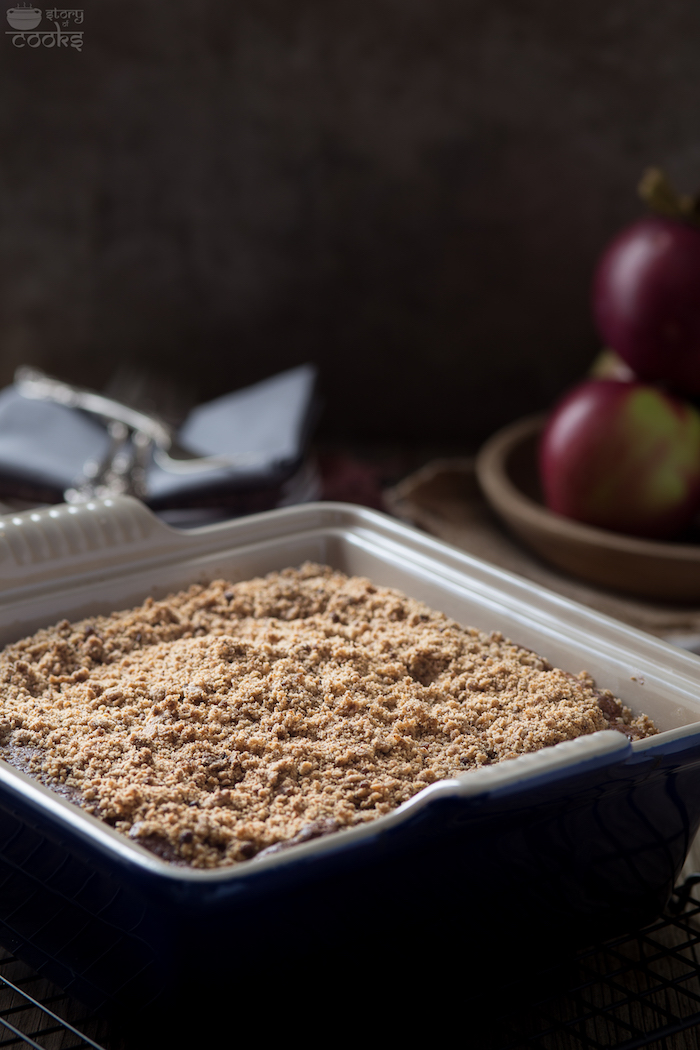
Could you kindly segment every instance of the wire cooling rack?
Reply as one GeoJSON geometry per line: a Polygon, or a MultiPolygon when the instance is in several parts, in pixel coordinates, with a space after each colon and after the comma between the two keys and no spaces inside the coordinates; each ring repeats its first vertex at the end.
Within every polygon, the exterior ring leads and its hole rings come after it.
{"type": "Polygon", "coordinates": [[[77,1050],[82,1047],[103,1050],[103,1044],[99,1041],[108,1031],[105,1023],[89,1015],[88,1011],[7,951],[0,947],[0,1047],[31,1047],[40,1050],[77,1050]]]}
{"type": "MultiPolygon", "coordinates": [[[[700,1041],[700,874],[693,874],[678,888],[667,911],[657,922],[637,932],[618,937],[578,952],[565,962],[560,959],[537,975],[534,987],[557,987],[555,994],[531,995],[492,1035],[488,1045],[496,1050],[636,1050],[645,1046],[659,1050],[699,1050],[700,1041]]],[[[31,1047],[41,1050],[122,1050],[126,1045],[108,1026],[8,952],[0,948],[0,1047],[31,1047]]],[[[499,984],[500,1003],[518,997],[517,981],[499,984]]]]}
{"type": "Polygon", "coordinates": [[[696,896],[700,887],[700,874],[693,874],[678,888],[665,914],[655,923],[635,933],[621,936],[578,952],[566,965],[566,976],[562,985],[560,961],[538,975],[538,985],[545,988],[549,978],[559,991],[530,999],[525,1009],[503,1024],[497,1043],[499,1050],[610,1050],[636,1050],[645,1046],[666,1050],[698,1050],[700,1046],[700,903],[696,896]]]}

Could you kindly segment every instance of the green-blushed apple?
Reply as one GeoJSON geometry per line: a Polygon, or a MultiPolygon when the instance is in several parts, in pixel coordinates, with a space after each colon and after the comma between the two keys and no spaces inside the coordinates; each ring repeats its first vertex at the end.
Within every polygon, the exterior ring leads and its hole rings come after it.
{"type": "Polygon", "coordinates": [[[700,414],[689,404],[645,383],[591,379],[574,388],[555,406],[543,433],[540,446],[540,473],[546,505],[555,512],[595,526],[644,537],[669,538],[689,525],[700,503],[700,414]]]}

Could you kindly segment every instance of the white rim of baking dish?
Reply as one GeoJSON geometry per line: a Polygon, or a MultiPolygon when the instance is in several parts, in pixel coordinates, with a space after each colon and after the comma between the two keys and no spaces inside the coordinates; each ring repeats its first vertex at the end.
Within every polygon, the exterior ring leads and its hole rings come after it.
{"type": "MultiPolygon", "coordinates": [[[[0,610],[33,604],[44,594],[82,588],[98,580],[104,584],[125,573],[125,559],[130,574],[156,569],[184,558],[198,564],[212,554],[263,547],[288,536],[332,535],[379,553],[387,564],[405,565],[409,554],[412,575],[436,580],[453,593],[478,594],[480,604],[535,626],[540,633],[567,640],[573,635],[578,649],[618,657],[623,650],[640,679],[672,678],[676,687],[697,703],[700,663],[697,657],[556,594],[375,511],[353,505],[330,503],[298,505],[183,532],[166,525],[135,499],[121,497],[70,506],[65,505],[0,518],[0,610]],[[519,607],[527,604],[527,616],[519,607]]],[[[623,735],[609,729],[429,785],[391,813],[258,859],[210,869],[192,868],[164,860],[0,759],[0,781],[11,793],[31,801],[95,845],[156,874],[180,881],[216,881],[242,878],[318,854],[333,852],[385,832],[412,818],[417,811],[439,799],[508,793],[541,778],[549,779],[623,759],[627,755],[681,742],[700,733],[700,720],[631,744],[623,735]]]]}

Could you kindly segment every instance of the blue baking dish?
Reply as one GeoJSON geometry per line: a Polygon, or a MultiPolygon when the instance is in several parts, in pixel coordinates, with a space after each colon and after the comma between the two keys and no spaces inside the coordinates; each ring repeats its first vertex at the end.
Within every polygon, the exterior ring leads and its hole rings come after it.
{"type": "Polygon", "coordinates": [[[664,907],[700,823],[700,661],[695,657],[533,585],[373,511],[331,503],[294,507],[184,533],[168,528],[135,500],[121,498],[0,518],[0,639],[4,644],[58,619],[110,611],[211,578],[243,579],[311,559],[394,586],[467,624],[501,632],[573,673],[585,669],[638,713],[644,711],[658,723],[660,735],[631,743],[616,731],[602,732],[431,785],[395,811],[371,823],[228,868],[204,871],[175,866],[161,859],[5,763],[0,761],[0,941],[81,1001],[111,1015],[133,1014],[177,1001],[194,958],[199,970],[229,982],[293,947],[294,959],[322,949],[326,959],[378,937],[409,949],[419,936],[437,945],[446,937],[477,946],[499,929],[507,896],[517,890],[519,925],[547,938],[587,939],[653,918],[664,907]]]}

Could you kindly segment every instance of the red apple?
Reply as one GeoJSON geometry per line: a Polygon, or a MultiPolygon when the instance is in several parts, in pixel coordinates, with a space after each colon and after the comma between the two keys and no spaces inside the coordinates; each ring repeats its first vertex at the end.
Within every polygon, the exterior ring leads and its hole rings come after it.
{"type": "Polygon", "coordinates": [[[583,522],[632,535],[661,538],[673,536],[689,524],[700,502],[700,415],[692,406],[644,383],[595,379],[584,382],[569,392],[555,408],[543,433],[540,448],[540,473],[547,506],[553,511],[583,522]]]}
{"type": "Polygon", "coordinates": [[[641,380],[660,381],[679,391],[693,395],[700,394],[700,228],[688,222],[655,214],[641,220],[621,232],[602,256],[595,275],[593,290],[593,311],[599,333],[641,380]]]}

